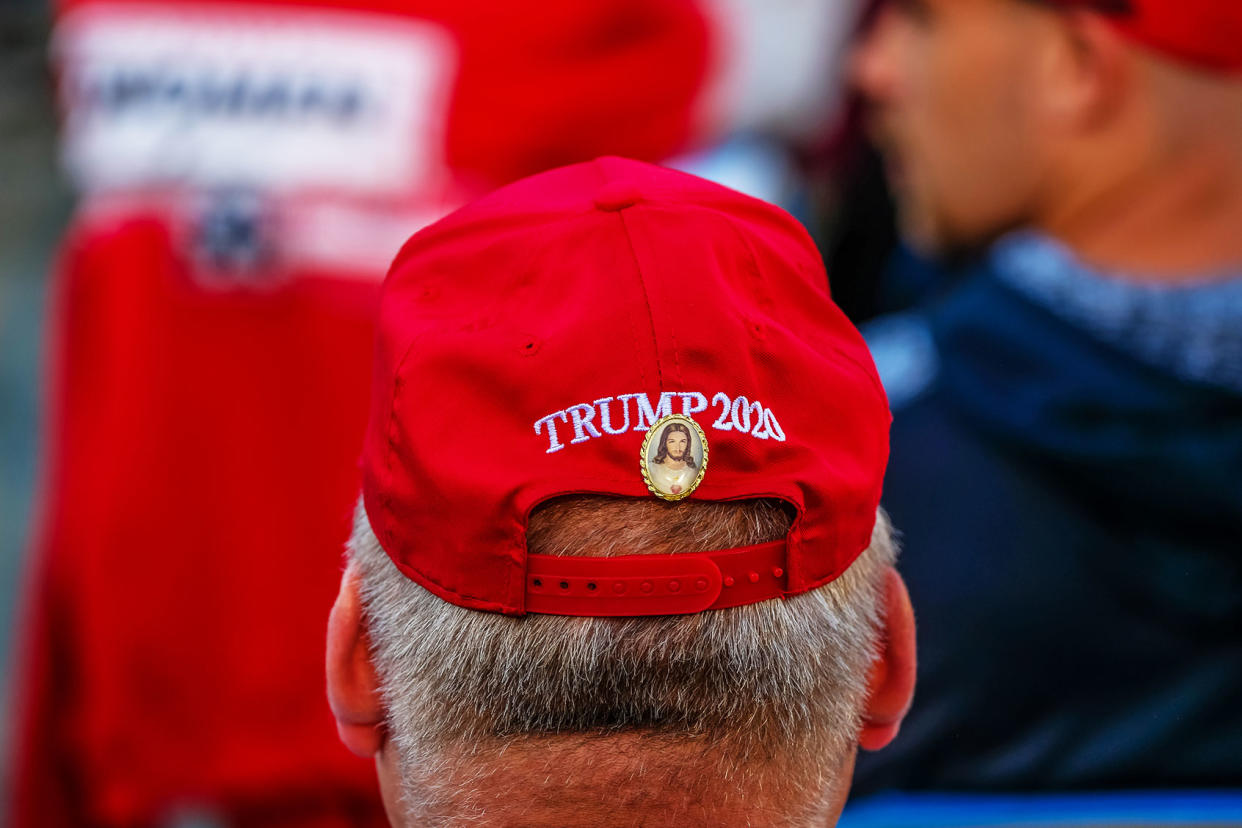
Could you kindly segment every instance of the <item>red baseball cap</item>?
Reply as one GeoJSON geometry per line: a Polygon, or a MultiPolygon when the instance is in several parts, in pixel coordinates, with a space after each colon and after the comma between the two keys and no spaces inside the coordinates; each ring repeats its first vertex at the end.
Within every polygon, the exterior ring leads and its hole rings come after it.
{"type": "Polygon", "coordinates": [[[526,178],[491,194],[412,236],[396,259],[383,286],[371,414],[362,463],[365,511],[381,544],[400,571],[445,600],[466,607],[515,615],[532,612],[593,617],[677,614],[742,605],[808,591],[839,576],[869,543],[888,453],[889,410],[867,347],[828,295],[826,274],[815,246],[798,221],[776,207],[684,173],[619,158],[603,158],[526,178]],[[527,554],[526,531],[532,509],[553,497],[585,493],[627,498],[722,501],[756,498],[781,498],[797,511],[788,537],[774,543],[694,554],[561,557],[527,554]]]}
{"type": "Polygon", "coordinates": [[[1242,3],[1237,0],[1051,0],[1061,5],[1092,8],[1107,14],[1127,36],[1153,49],[1176,59],[1216,71],[1233,72],[1242,70],[1242,3]]]}

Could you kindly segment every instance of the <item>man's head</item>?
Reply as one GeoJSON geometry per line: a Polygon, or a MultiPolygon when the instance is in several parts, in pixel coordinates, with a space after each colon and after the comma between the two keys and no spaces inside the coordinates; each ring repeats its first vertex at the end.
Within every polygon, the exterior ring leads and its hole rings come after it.
{"type": "Polygon", "coordinates": [[[393,265],[382,302],[374,404],[363,462],[364,482],[347,570],[329,628],[328,693],[346,745],[377,760],[391,816],[398,824],[826,824],[845,802],[856,746],[878,748],[894,736],[914,689],[913,621],[878,498],[887,452],[888,408],[862,341],[827,298],[823,268],[805,231],[777,209],[689,176],[618,159],[603,159],[518,182],[415,236],[393,265]],[[660,452],[691,458],[700,460],[677,492],[659,488],[650,465],[660,452]],[[478,453],[467,464],[438,435],[462,428],[479,437],[478,453]],[[679,313],[687,294],[695,298],[694,320],[679,313]]]}
{"type": "MultiPolygon", "coordinates": [[[[631,824],[678,826],[691,824],[826,825],[839,811],[848,790],[856,744],[876,750],[893,738],[910,700],[914,678],[913,612],[893,565],[896,550],[889,525],[881,513],[871,544],[843,576],[819,589],[789,599],[692,615],[620,619],[533,615],[521,619],[470,610],[444,602],[399,573],[380,547],[360,507],[329,639],[329,686],[344,742],[362,756],[375,756],[391,819],[397,825],[478,824],[578,825],[631,824]]],[[[530,552],[556,555],[674,553],[740,546],[782,538],[791,516],[775,501],[673,504],[579,496],[551,502],[531,516],[530,552]]]]}
{"type": "Polygon", "coordinates": [[[876,136],[886,156],[906,236],[917,245],[947,253],[982,246],[1009,229],[1028,225],[1071,236],[1106,213],[1133,203],[1155,177],[1202,166],[1195,158],[1228,154],[1242,139],[1242,83],[1236,82],[1242,63],[1242,5],[1222,0],[890,0],[854,55],[854,78],[871,105],[876,136]]]}

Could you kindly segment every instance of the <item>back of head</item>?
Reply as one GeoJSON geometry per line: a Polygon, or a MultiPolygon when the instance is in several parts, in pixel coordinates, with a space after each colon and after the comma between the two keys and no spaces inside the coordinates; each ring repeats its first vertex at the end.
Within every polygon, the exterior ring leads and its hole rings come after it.
{"type": "MultiPolygon", "coordinates": [[[[360,506],[350,547],[351,564],[358,572],[373,650],[401,766],[405,814],[410,824],[606,825],[608,813],[644,814],[644,825],[729,824],[820,825],[848,786],[869,668],[874,657],[886,569],[896,552],[887,518],[878,514],[871,545],[838,580],[794,598],[699,614],[621,619],[531,615],[520,618],[477,612],[442,601],[401,574],[379,546],[360,506]]],[[[554,555],[674,554],[763,543],[786,536],[792,516],[777,500],[683,504],[578,496],[551,501],[532,515],[529,531],[530,552],[554,555]]]]}
{"type": "Polygon", "coordinates": [[[608,157],[535,176],[498,191],[415,235],[393,263],[381,303],[372,414],[363,457],[363,492],[348,570],[329,630],[329,694],[346,742],[361,755],[377,755],[391,816],[406,824],[825,824],[845,802],[855,745],[881,746],[894,735],[913,688],[913,623],[895,572],[887,522],[877,516],[891,415],[863,340],[828,297],[822,262],[805,229],[779,209],[695,177],[608,157]],[[877,643],[893,617],[907,620],[903,634],[877,643]]]}

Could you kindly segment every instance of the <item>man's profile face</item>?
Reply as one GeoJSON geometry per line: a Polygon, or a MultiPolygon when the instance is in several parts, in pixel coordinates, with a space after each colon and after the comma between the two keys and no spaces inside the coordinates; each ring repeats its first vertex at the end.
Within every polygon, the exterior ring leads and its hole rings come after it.
{"type": "Polygon", "coordinates": [[[684,459],[688,443],[688,435],[683,432],[677,431],[672,431],[667,439],[666,444],[668,456],[675,460],[680,460],[684,459]]]}
{"type": "Polygon", "coordinates": [[[854,79],[869,104],[872,132],[885,157],[887,174],[897,200],[901,224],[908,241],[924,249],[947,252],[979,246],[1028,219],[1040,180],[1041,146],[1035,98],[1041,46],[1056,18],[1052,12],[1022,0],[892,0],[882,11],[854,57],[854,79]]]}

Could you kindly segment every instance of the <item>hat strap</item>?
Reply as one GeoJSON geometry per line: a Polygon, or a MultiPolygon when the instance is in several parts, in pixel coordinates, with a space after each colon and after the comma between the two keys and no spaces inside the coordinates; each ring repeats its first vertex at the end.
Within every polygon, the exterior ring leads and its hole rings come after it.
{"type": "Polygon", "coordinates": [[[573,616],[618,617],[685,614],[750,604],[787,595],[787,540],[719,551],[687,554],[604,557],[568,557],[528,555],[525,597],[525,612],[573,616]]]}

